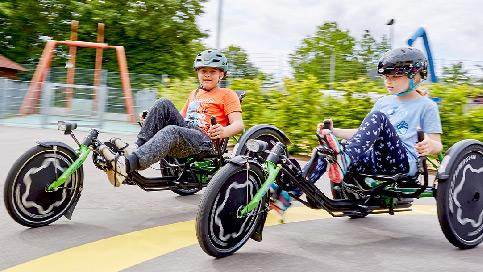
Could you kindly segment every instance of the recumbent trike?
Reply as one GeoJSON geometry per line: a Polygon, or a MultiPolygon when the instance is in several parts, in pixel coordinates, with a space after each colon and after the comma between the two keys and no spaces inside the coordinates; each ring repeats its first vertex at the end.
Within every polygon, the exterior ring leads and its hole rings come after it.
{"type": "MultiPolygon", "coordinates": [[[[83,141],[79,142],[72,131],[78,127],[76,123],[59,121],[58,129],[71,136],[80,148],[75,150],[64,142],[43,141],[31,148],[15,161],[8,174],[4,186],[4,203],[9,214],[17,223],[30,227],[38,227],[50,224],[63,216],[70,219],[82,192],[83,184],[83,164],[92,150],[94,166],[104,171],[112,166],[98,153],[97,149],[101,144],[105,144],[120,154],[124,152],[109,142],[102,143],[99,139],[99,130],[91,129],[83,141]]],[[[131,173],[124,184],[135,185],[146,191],[170,190],[180,195],[188,195],[196,193],[209,183],[210,179],[220,167],[226,163],[228,138],[215,140],[213,152],[186,158],[165,158],[160,161],[159,176],[155,177],[146,177],[138,172],[131,173]]],[[[288,138],[276,127],[269,125],[256,125],[245,132],[240,138],[233,151],[234,155],[247,154],[246,142],[250,139],[258,139],[270,142],[282,142],[289,144],[288,138]]],[[[241,102],[245,94],[245,91],[236,91],[241,102]]],[[[216,119],[212,119],[212,124],[216,124],[216,119]]]]}
{"type": "MultiPolygon", "coordinates": [[[[361,218],[374,213],[393,213],[408,210],[415,198],[426,197],[436,197],[437,213],[441,228],[448,241],[458,248],[465,249],[474,248],[483,241],[483,143],[476,140],[463,140],[453,145],[446,153],[437,172],[433,183],[429,184],[426,157],[419,157],[419,170],[416,176],[399,174],[391,176],[379,175],[367,175],[359,173],[348,172],[340,184],[332,184],[332,198],[327,197],[316,186],[305,179],[298,161],[289,158],[285,143],[270,143],[254,139],[246,142],[248,154],[233,157],[213,176],[202,197],[196,220],[196,233],[201,248],[208,254],[215,257],[224,257],[232,254],[242,247],[250,238],[261,242],[263,229],[270,206],[270,196],[269,189],[273,182],[282,190],[289,192],[298,187],[306,196],[306,201],[297,196],[291,195],[308,207],[314,209],[323,209],[335,217],[346,216],[352,218],[361,218]]],[[[422,140],[425,134],[418,130],[418,141],[422,140]]]]}

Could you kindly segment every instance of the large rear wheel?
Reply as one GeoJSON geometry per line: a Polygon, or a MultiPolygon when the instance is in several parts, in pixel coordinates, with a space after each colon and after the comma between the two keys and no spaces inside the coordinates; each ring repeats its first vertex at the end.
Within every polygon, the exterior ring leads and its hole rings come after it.
{"type": "Polygon", "coordinates": [[[60,146],[35,146],[26,152],[14,163],[7,176],[4,186],[4,200],[6,208],[11,217],[17,222],[22,225],[30,227],[38,227],[50,224],[58,219],[78,200],[82,186],[83,173],[81,168],[74,173],[62,186],[55,191],[47,193],[46,188],[54,181],[74,162],[76,158],[72,151],[60,146]]]}
{"type": "Polygon", "coordinates": [[[472,144],[466,147],[456,155],[454,162],[450,166],[448,179],[438,183],[437,192],[437,209],[438,217],[442,230],[448,241],[458,248],[465,249],[474,248],[483,241],[483,145],[472,144]]]}
{"type": "Polygon", "coordinates": [[[256,166],[250,167],[247,171],[246,167],[228,163],[217,172],[208,185],[201,200],[196,220],[196,230],[198,241],[203,250],[208,254],[215,257],[224,257],[232,254],[244,245],[251,236],[260,222],[266,209],[266,197],[263,197],[258,206],[246,216],[238,216],[241,210],[254,196],[261,186],[264,176],[260,167],[256,166]]]}

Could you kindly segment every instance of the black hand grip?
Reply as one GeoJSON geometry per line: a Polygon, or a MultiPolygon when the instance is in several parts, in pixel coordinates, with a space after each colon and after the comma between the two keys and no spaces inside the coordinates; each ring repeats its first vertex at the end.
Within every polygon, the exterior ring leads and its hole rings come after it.
{"type": "Polygon", "coordinates": [[[327,120],[326,119],[323,123],[323,128],[325,129],[329,129],[330,131],[331,121],[327,120]]]}
{"type": "Polygon", "coordinates": [[[418,142],[420,142],[424,140],[424,131],[421,129],[417,129],[417,138],[418,142]]]}
{"type": "Polygon", "coordinates": [[[209,121],[211,121],[211,125],[216,125],[217,123],[217,121],[215,116],[211,116],[211,120],[209,121]]]}
{"type": "Polygon", "coordinates": [[[142,112],[142,119],[145,119],[148,114],[148,110],[147,112],[146,110],[142,112]]]}

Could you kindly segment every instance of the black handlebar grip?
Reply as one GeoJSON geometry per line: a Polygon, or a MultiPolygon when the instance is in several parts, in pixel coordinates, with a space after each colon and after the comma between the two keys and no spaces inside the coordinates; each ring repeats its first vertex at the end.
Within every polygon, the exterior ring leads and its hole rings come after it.
{"type": "Polygon", "coordinates": [[[211,116],[211,125],[216,125],[217,123],[216,117],[215,116],[211,116]]]}
{"type": "Polygon", "coordinates": [[[329,129],[330,131],[331,122],[327,120],[326,119],[323,123],[323,128],[325,129],[329,129]]]}
{"type": "Polygon", "coordinates": [[[417,132],[417,136],[418,142],[420,142],[424,140],[424,131],[422,129],[418,129],[417,132]]]}
{"type": "Polygon", "coordinates": [[[149,112],[145,110],[145,111],[142,112],[142,119],[145,119],[148,113],[149,112]]]}

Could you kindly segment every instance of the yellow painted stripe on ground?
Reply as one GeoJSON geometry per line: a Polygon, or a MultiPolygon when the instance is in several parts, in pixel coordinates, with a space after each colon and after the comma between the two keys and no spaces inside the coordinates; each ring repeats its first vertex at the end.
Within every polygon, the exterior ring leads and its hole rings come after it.
{"type": "MultiPolygon", "coordinates": [[[[191,220],[137,231],[92,242],[58,252],[24,263],[2,271],[15,272],[47,271],[52,272],[101,271],[105,272],[122,270],[185,247],[191,246],[197,243],[195,232],[195,221],[191,220]]],[[[292,207],[283,218],[285,223],[297,222],[322,219],[331,217],[325,210],[313,210],[306,207],[292,207]]],[[[400,214],[434,214],[437,208],[433,206],[425,206],[415,205],[412,212],[405,212],[400,214]]],[[[267,218],[266,227],[280,224],[280,216],[271,212],[267,218]]]]}
{"type": "Polygon", "coordinates": [[[73,272],[80,271],[84,272],[89,271],[119,271],[154,258],[185,247],[193,245],[197,242],[195,232],[194,220],[182,222],[133,232],[105,239],[75,247],[33,260],[6,270],[4,271],[36,271],[63,272],[68,271],[73,272]]]}

